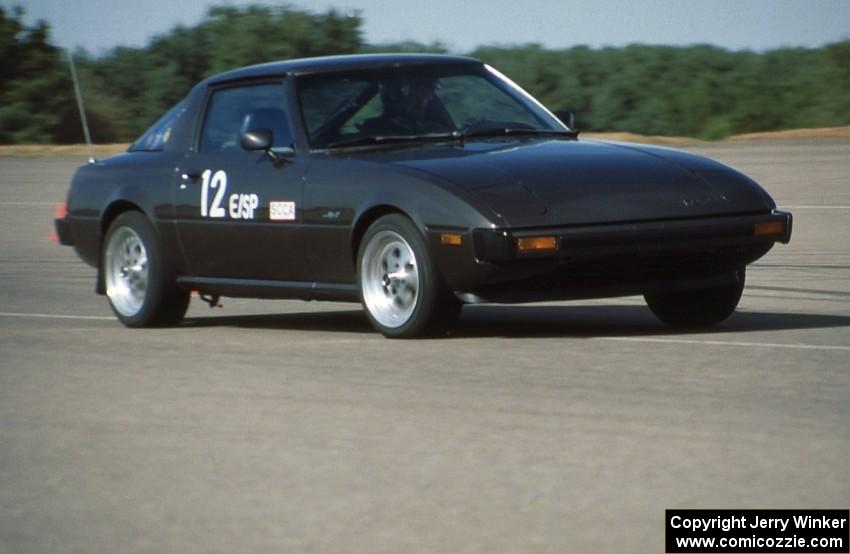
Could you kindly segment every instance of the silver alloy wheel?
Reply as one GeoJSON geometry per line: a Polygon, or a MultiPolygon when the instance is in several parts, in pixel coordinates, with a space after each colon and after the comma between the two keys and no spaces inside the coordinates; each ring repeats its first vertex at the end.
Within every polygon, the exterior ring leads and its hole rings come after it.
{"type": "Polygon", "coordinates": [[[412,248],[402,236],[394,231],[382,230],[372,236],[365,248],[360,263],[360,279],[364,303],[369,312],[376,321],[385,327],[396,328],[405,324],[413,314],[419,299],[419,271],[415,255],[412,248]]]}
{"type": "Polygon", "coordinates": [[[115,230],[109,238],[104,253],[104,270],[107,294],[114,309],[122,315],[128,317],[135,316],[142,308],[144,304],[148,282],[148,261],[146,248],[140,237],[132,228],[124,226],[115,230]]]}

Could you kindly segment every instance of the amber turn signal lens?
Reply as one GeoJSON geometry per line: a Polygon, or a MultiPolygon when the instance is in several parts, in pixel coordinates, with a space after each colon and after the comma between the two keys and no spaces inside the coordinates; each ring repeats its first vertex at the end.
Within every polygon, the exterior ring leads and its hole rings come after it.
{"type": "Polygon", "coordinates": [[[445,245],[460,246],[462,245],[462,236],[457,234],[441,234],[441,244],[445,245]]]}
{"type": "Polygon", "coordinates": [[[784,222],[780,221],[770,221],[768,222],[763,222],[754,224],[753,232],[754,236],[759,236],[780,235],[784,234],[785,229],[784,222]]]}
{"type": "Polygon", "coordinates": [[[525,237],[517,239],[517,250],[521,252],[547,250],[555,250],[557,247],[557,240],[555,236],[540,236],[536,237],[525,237]]]}

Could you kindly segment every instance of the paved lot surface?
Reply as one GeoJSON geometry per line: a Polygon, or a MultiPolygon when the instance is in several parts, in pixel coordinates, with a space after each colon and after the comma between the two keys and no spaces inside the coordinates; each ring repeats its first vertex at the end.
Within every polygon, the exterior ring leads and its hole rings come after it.
{"type": "Polygon", "coordinates": [[[112,318],[104,299],[93,294],[93,272],[69,250],[48,241],[52,216],[78,159],[0,159],[0,552],[459,552],[663,552],[663,509],[681,507],[847,507],[850,492],[850,142],[713,144],[693,149],[736,166],[763,183],[780,203],[795,213],[795,237],[753,266],[739,313],[713,331],[679,335],[660,326],[638,298],[514,307],[467,308],[455,335],[436,341],[388,341],[372,332],[357,305],[229,300],[214,311],[195,301],[184,326],[168,330],[126,330],[112,318]]]}

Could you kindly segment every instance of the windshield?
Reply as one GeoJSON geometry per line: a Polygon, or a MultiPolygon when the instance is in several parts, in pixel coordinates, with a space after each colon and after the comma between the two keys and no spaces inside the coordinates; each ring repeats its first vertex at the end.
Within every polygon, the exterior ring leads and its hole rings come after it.
{"type": "Polygon", "coordinates": [[[375,138],[382,139],[394,137],[408,139],[464,135],[483,135],[492,130],[566,131],[565,127],[544,108],[511,82],[487,66],[468,64],[446,64],[383,68],[341,73],[325,73],[300,76],[297,80],[298,93],[303,117],[311,147],[317,149],[364,144],[375,138]]]}

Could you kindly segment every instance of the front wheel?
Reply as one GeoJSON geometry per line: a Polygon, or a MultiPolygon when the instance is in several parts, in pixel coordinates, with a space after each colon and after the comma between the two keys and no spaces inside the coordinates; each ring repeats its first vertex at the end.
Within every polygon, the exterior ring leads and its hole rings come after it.
{"type": "Polygon", "coordinates": [[[108,300],[111,308],[121,322],[128,327],[144,327],[176,324],[184,317],[190,298],[189,293],[176,285],[171,268],[163,255],[154,229],[143,214],[134,211],[120,214],[110,226],[103,243],[102,266],[108,300]]]}
{"type": "Polygon", "coordinates": [[[405,338],[444,332],[456,321],[461,309],[461,303],[445,287],[429,255],[420,233],[409,219],[399,214],[391,214],[378,219],[367,230],[361,242],[357,258],[357,277],[362,303],[373,326],[388,338],[405,338]]]}
{"type": "Polygon", "coordinates": [[[726,319],[735,311],[743,292],[745,281],[745,268],[740,268],[737,272],[736,281],[729,284],[711,288],[662,293],[648,294],[644,297],[651,311],[663,322],[674,327],[686,327],[691,328],[715,325],[726,319]]]}

